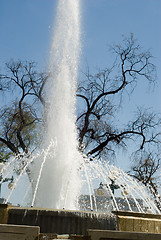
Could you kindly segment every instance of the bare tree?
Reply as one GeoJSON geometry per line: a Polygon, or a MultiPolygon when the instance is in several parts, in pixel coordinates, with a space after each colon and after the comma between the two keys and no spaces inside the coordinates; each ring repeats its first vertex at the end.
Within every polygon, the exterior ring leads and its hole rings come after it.
{"type": "Polygon", "coordinates": [[[139,109],[134,120],[129,122],[124,128],[120,129],[115,123],[116,115],[117,111],[120,107],[120,102],[126,92],[132,93],[136,86],[141,81],[146,81],[149,83],[155,83],[156,71],[155,67],[151,61],[152,57],[149,51],[142,51],[142,49],[134,38],[132,33],[129,38],[125,38],[122,45],[115,45],[111,48],[116,57],[116,59],[112,67],[108,69],[108,68],[94,75],[88,74],[90,73],[85,74],[86,79],[80,83],[78,88],[77,97],[83,101],[83,107],[77,119],[77,123],[79,135],[79,149],[85,152],[88,156],[95,157],[100,157],[103,155],[107,157],[110,152],[114,155],[116,146],[126,147],[129,141],[129,140],[138,141],[138,148],[135,150],[142,150],[146,145],[154,143],[160,144],[160,136],[159,127],[161,122],[154,113],[139,109]],[[116,101],[119,98],[118,105],[116,101]]]}
{"type": "Polygon", "coordinates": [[[0,78],[2,89],[6,90],[8,96],[12,99],[10,105],[2,107],[0,113],[0,124],[1,122],[0,137],[1,159],[7,159],[11,153],[18,155],[22,153],[28,154],[31,147],[34,139],[38,132],[37,124],[41,122],[42,115],[40,109],[41,108],[40,103],[45,106],[45,102],[43,96],[43,89],[49,74],[43,73],[39,73],[36,69],[35,63],[31,62],[11,61],[6,64],[6,74],[1,74],[0,78]],[[13,95],[14,99],[11,98],[11,95],[13,95]]]}
{"type": "Polygon", "coordinates": [[[158,175],[158,171],[160,168],[160,164],[161,160],[160,155],[153,152],[149,153],[146,153],[145,151],[141,153],[141,155],[136,154],[134,159],[135,161],[129,172],[128,172],[130,176],[134,177],[138,181],[142,182],[149,190],[153,196],[157,206],[161,211],[161,197],[159,194],[158,189],[160,186],[160,175],[158,175]]]}
{"type": "MultiPolygon", "coordinates": [[[[156,71],[155,67],[151,61],[152,57],[149,51],[143,51],[131,33],[130,38],[125,38],[122,45],[114,45],[111,49],[116,58],[114,63],[111,68],[107,68],[92,76],[89,72],[85,74],[85,79],[79,83],[77,94],[80,108],[76,123],[79,137],[79,150],[88,156],[93,157],[100,157],[115,154],[116,147],[127,147],[131,140],[136,144],[136,150],[143,150],[148,145],[160,145],[160,118],[152,111],[138,109],[135,118],[123,127],[118,126],[115,122],[121,101],[126,92],[132,93],[136,86],[141,81],[145,81],[149,83],[154,83],[155,79],[156,71]]],[[[0,82],[3,89],[14,93],[14,99],[11,104],[2,108],[0,112],[1,131],[0,132],[0,142],[1,152],[8,150],[7,154],[13,153],[18,154],[22,152],[27,154],[36,142],[34,139],[38,131],[37,124],[41,124],[44,108],[47,104],[44,99],[44,87],[49,77],[49,73],[39,73],[36,69],[35,63],[32,62],[12,61],[6,64],[6,73],[0,75],[0,82]]],[[[10,156],[5,154],[3,156],[10,156]]]]}
{"type": "MultiPolygon", "coordinates": [[[[79,84],[77,93],[78,105],[80,107],[76,122],[78,133],[79,150],[84,153],[91,159],[94,157],[101,158],[102,156],[108,159],[115,154],[117,148],[127,148],[132,143],[137,159],[129,174],[148,187],[154,198],[159,209],[161,209],[160,203],[161,199],[158,193],[157,173],[160,167],[160,158],[158,154],[161,144],[161,120],[159,115],[154,113],[153,109],[148,109],[138,108],[133,119],[123,126],[118,126],[116,121],[118,112],[127,93],[132,94],[138,84],[143,81],[151,84],[155,82],[156,78],[156,69],[152,62],[152,54],[148,51],[143,51],[131,33],[130,37],[124,39],[122,45],[113,45],[111,49],[115,57],[114,64],[109,68],[104,69],[93,75],[88,72],[79,84]]],[[[39,135],[39,129],[43,122],[44,113],[47,107],[44,96],[44,90],[46,83],[49,78],[49,73],[43,72],[39,72],[33,62],[11,61],[6,64],[5,74],[0,74],[0,92],[4,91],[10,96],[11,100],[6,106],[2,106],[0,110],[0,161],[7,161],[11,155],[21,156],[25,155],[29,156],[31,150],[37,147],[41,138],[39,135]]],[[[30,180],[30,169],[28,168],[28,175],[30,180]]]]}

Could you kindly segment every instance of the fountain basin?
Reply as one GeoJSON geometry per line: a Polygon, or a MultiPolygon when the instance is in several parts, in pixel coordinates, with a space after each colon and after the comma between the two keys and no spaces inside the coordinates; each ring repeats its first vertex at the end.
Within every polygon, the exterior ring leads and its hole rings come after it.
{"type": "Polygon", "coordinates": [[[155,214],[146,213],[130,212],[117,211],[113,211],[113,215],[114,213],[116,215],[117,223],[117,230],[121,231],[136,232],[140,232],[157,233],[161,233],[161,215],[155,214]]]}
{"type": "Polygon", "coordinates": [[[62,210],[58,210],[38,208],[27,208],[15,207],[5,204],[5,206],[1,205],[0,208],[3,213],[5,217],[1,217],[7,222],[3,222],[10,224],[21,225],[40,226],[40,231],[43,233],[71,234],[82,235],[87,235],[87,230],[90,229],[114,230],[116,230],[116,215],[111,213],[88,212],[82,211],[62,210]]]}
{"type": "Polygon", "coordinates": [[[0,204],[0,223],[3,223],[19,225],[40,226],[41,233],[46,233],[69,234],[84,235],[84,236],[88,234],[88,229],[111,230],[115,230],[133,232],[142,232],[157,233],[161,233],[161,215],[130,212],[116,211],[111,212],[113,213],[103,212],[96,212],[65,210],[57,210],[42,208],[30,208],[14,207],[10,205],[4,204],[0,204]]]}

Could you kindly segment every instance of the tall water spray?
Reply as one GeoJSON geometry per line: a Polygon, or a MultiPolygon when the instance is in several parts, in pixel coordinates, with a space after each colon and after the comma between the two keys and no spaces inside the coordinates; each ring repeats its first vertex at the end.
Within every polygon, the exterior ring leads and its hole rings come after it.
{"type": "Polygon", "coordinates": [[[0,185],[6,181],[5,179],[10,179],[8,193],[5,189],[4,203],[12,202],[14,204],[13,200],[15,195],[16,204],[23,206],[29,206],[29,205],[48,208],[67,209],[73,209],[101,211],[105,212],[114,210],[121,211],[127,211],[148,212],[160,214],[160,211],[156,205],[156,201],[160,203],[160,195],[153,198],[149,191],[142,184],[138,183],[121,170],[111,165],[106,161],[94,160],[93,162],[86,158],[82,158],[79,154],[77,148],[77,137],[75,123],[75,111],[77,74],[80,50],[80,37],[79,0],[59,0],[58,3],[56,21],[54,31],[49,64],[50,80],[47,84],[46,99],[48,103],[47,108],[47,125],[46,134],[44,134],[44,148],[29,157],[24,155],[23,159],[16,156],[11,158],[10,161],[0,166],[1,174],[0,185]],[[22,199],[16,199],[23,190],[22,199]]]}
{"type": "Polygon", "coordinates": [[[80,16],[79,9],[80,11],[79,0],[59,0],[57,8],[56,23],[54,29],[53,38],[50,55],[49,71],[50,73],[50,81],[48,84],[46,95],[48,102],[47,125],[47,135],[45,139],[45,146],[50,146],[53,141],[54,147],[48,151],[41,161],[41,164],[35,197],[33,204],[37,206],[56,208],[63,208],[72,209],[76,208],[76,202],[79,192],[79,179],[78,175],[79,161],[80,157],[77,148],[77,137],[75,123],[75,112],[76,92],[77,76],[80,51],[80,16]]]}

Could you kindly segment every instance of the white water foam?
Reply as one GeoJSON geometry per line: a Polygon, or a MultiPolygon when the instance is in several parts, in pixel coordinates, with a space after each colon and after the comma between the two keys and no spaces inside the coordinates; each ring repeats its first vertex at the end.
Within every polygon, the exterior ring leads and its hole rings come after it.
{"type": "Polygon", "coordinates": [[[79,161],[80,157],[77,148],[77,136],[75,122],[75,109],[76,95],[77,75],[79,62],[80,48],[80,16],[79,9],[80,11],[79,0],[59,0],[57,10],[56,22],[53,35],[53,39],[51,48],[49,69],[50,75],[50,81],[47,88],[46,97],[48,101],[47,126],[47,136],[44,138],[45,142],[44,146],[49,146],[52,140],[56,141],[56,148],[53,153],[46,157],[46,161],[44,163],[36,197],[34,205],[39,206],[44,206],[52,208],[66,208],[71,209],[75,208],[75,200],[79,193],[79,179],[77,171],[79,167],[79,161]],[[72,183],[70,185],[68,178],[72,183]],[[65,207],[64,204],[64,197],[65,199],[65,207]]]}
{"type": "Polygon", "coordinates": [[[1,172],[2,176],[0,183],[1,185],[9,176],[14,176],[14,183],[12,182],[12,187],[4,198],[4,202],[12,201],[12,195],[17,194],[16,190],[20,193],[18,189],[20,185],[25,189],[23,177],[28,178],[28,183],[20,207],[23,204],[47,208],[66,209],[75,209],[101,211],[105,212],[114,210],[118,210],[144,212],[148,212],[160,214],[160,210],[156,207],[154,199],[141,183],[138,183],[121,170],[111,165],[107,162],[99,161],[93,158],[93,162],[87,158],[79,155],[77,148],[77,137],[75,123],[75,100],[80,48],[80,25],[79,0],[59,0],[58,4],[58,8],[51,50],[49,71],[51,75],[46,93],[46,97],[48,101],[47,128],[47,133],[44,137],[44,149],[32,156],[23,156],[23,162],[21,157],[12,158],[9,163],[2,166],[1,172]],[[19,174],[16,174],[14,169],[19,169],[19,174]],[[26,200],[26,197],[31,198],[26,200]]]}

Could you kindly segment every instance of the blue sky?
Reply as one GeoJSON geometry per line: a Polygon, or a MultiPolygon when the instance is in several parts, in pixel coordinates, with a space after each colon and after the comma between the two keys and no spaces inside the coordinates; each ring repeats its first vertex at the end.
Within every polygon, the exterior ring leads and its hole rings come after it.
{"type": "MultiPolygon", "coordinates": [[[[80,0],[82,7],[82,34],[83,46],[82,51],[83,61],[87,60],[90,65],[94,67],[102,66],[106,66],[108,62],[108,58],[107,45],[121,40],[122,33],[126,35],[133,31],[135,36],[145,48],[151,48],[154,56],[160,60],[161,58],[161,48],[160,44],[161,40],[161,30],[160,26],[161,16],[161,0],[80,0]]],[[[1,63],[11,58],[21,58],[35,60],[42,64],[45,64],[48,58],[52,33],[52,28],[54,25],[54,19],[57,1],[58,0],[0,0],[0,29],[1,33],[0,44],[0,50],[1,54],[0,59],[1,63]]]]}
{"type": "MultiPolygon", "coordinates": [[[[147,106],[154,107],[155,110],[160,111],[161,71],[160,67],[161,61],[161,29],[160,25],[161,21],[161,0],[80,0],[81,4],[82,34],[82,48],[81,69],[88,64],[91,70],[93,71],[98,68],[108,67],[111,63],[111,56],[108,52],[108,45],[122,41],[122,35],[127,35],[132,32],[142,46],[146,49],[151,49],[158,72],[158,85],[154,92],[149,93],[147,89],[142,86],[138,88],[131,100],[127,103],[126,111],[122,109],[122,119],[126,118],[127,115],[131,115],[134,108],[139,104],[147,106]]],[[[0,0],[0,68],[1,70],[4,63],[12,58],[14,59],[31,60],[38,62],[40,68],[44,68],[47,66],[52,34],[52,30],[54,26],[54,20],[56,9],[57,0],[0,0]]]]}

